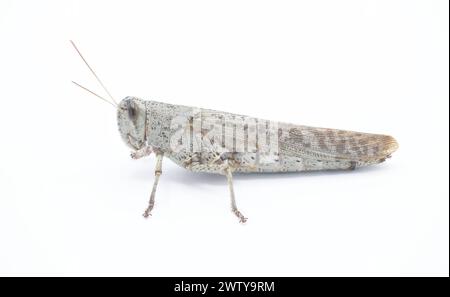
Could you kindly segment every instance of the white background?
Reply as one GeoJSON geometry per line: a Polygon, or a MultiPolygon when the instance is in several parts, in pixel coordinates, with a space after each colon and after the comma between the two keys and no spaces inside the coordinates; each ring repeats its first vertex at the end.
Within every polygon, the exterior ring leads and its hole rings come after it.
{"type": "Polygon", "coordinates": [[[24,1],[0,0],[0,275],[103,275],[194,276],[199,275],[272,276],[328,276],[332,275],[383,276],[449,276],[448,123],[449,87],[448,1],[57,1],[24,1]],[[381,165],[352,172],[337,172],[236,176],[235,184],[238,206],[249,219],[247,225],[241,226],[229,210],[229,197],[225,177],[191,173],[165,160],[153,217],[147,220],[142,217],[153,181],[154,157],[134,161],[118,135],[115,112],[110,106],[69,83],[75,80],[104,95],[69,43],[73,38],[117,99],[130,95],[173,103],[210,108],[300,124],[394,135],[401,146],[391,159],[381,165]]]}

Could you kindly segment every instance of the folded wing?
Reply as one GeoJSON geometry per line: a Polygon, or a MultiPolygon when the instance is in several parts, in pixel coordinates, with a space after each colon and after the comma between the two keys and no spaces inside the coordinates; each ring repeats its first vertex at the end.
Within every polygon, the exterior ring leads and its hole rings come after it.
{"type": "Polygon", "coordinates": [[[365,162],[381,161],[390,156],[398,147],[396,140],[391,136],[332,129],[293,125],[283,131],[284,133],[280,136],[279,147],[282,154],[304,158],[313,158],[323,160],[339,160],[365,162]]]}

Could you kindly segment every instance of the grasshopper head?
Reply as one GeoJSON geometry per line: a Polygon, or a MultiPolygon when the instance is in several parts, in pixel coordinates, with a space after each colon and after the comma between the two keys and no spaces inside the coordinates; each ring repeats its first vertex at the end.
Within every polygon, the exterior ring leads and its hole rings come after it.
{"type": "Polygon", "coordinates": [[[117,116],[119,129],[120,134],[125,143],[130,147],[135,150],[142,148],[146,143],[146,128],[147,116],[145,102],[139,98],[133,97],[126,97],[119,103],[118,108],[118,112],[117,116]]]}

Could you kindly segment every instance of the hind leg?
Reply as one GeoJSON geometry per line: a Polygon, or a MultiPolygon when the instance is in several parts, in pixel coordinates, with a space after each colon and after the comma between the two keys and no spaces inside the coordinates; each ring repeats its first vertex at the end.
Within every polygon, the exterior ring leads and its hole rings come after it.
{"type": "Polygon", "coordinates": [[[230,191],[231,205],[231,209],[234,214],[239,218],[239,222],[241,223],[245,223],[247,220],[247,218],[243,216],[243,215],[238,209],[236,203],[233,184],[232,170],[230,166],[229,165],[226,169],[226,175],[228,183],[229,191],[230,191]]]}

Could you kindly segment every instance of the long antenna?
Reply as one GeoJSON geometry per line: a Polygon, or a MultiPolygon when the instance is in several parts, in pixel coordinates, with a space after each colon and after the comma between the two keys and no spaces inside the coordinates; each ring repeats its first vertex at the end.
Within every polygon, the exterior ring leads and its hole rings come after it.
{"type": "Polygon", "coordinates": [[[74,42],[71,39],[70,41],[71,43],[79,55],[91,72],[102,87],[103,88],[114,103],[117,107],[117,103],[116,101],[112,96],[108,90],[99,78],[95,72],[90,66],[86,60],[78,49],[74,42]]]}
{"type": "Polygon", "coordinates": [[[110,104],[116,108],[118,107],[116,106],[118,105],[114,104],[108,100],[101,96],[97,94],[83,86],[74,81],[71,82],[73,83],[79,87],[94,95],[99,98],[110,104]]]}

